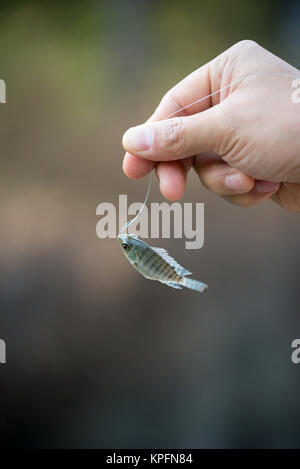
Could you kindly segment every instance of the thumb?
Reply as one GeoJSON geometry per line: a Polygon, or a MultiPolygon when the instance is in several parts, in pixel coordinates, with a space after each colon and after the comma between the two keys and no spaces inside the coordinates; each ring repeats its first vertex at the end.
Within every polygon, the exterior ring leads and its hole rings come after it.
{"type": "Polygon", "coordinates": [[[198,114],[182,117],[177,117],[156,122],[148,122],[142,125],[128,129],[124,134],[122,142],[125,150],[130,153],[139,157],[154,161],[166,161],[184,158],[199,153],[218,153],[219,144],[224,133],[222,123],[224,120],[220,118],[222,113],[222,103],[198,114]]]}

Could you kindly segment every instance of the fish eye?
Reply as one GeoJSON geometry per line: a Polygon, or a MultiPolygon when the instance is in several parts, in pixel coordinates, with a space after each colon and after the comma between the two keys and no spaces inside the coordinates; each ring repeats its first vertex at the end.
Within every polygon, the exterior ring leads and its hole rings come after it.
{"type": "Polygon", "coordinates": [[[121,244],[121,245],[124,250],[128,250],[129,248],[128,244],[124,243],[121,244]]]}

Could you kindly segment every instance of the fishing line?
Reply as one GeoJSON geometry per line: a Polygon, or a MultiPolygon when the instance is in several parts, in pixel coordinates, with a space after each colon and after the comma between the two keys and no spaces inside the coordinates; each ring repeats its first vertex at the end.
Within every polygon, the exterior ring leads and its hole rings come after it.
{"type": "Polygon", "coordinates": [[[262,75],[267,75],[280,76],[294,79],[298,79],[299,77],[294,76],[287,74],[279,72],[255,72],[257,73],[250,74],[231,83],[212,93],[193,102],[185,106],[170,114],[170,115],[166,117],[169,118],[186,109],[211,97],[219,93],[221,93],[232,86],[233,86],[239,83],[248,78],[257,76],[262,75]]]}
{"type": "MultiPolygon", "coordinates": [[[[298,79],[298,77],[284,73],[278,72],[257,72],[255,73],[249,74],[244,77],[239,79],[235,81],[204,97],[198,99],[187,105],[182,107],[176,111],[167,116],[166,119],[170,118],[182,111],[191,107],[192,106],[201,102],[220,93],[233,86],[240,83],[244,80],[248,78],[257,76],[262,75],[267,75],[280,76],[293,79],[298,79]]],[[[152,181],[152,177],[153,169],[152,167],[150,174],[148,186],[146,196],[142,206],[135,217],[126,223],[119,233],[121,233],[137,219],[146,205],[149,195],[151,187],[152,181]]]]}
{"type": "Polygon", "coordinates": [[[121,234],[130,224],[131,224],[136,220],[141,213],[145,206],[147,202],[151,187],[152,181],[152,177],[153,169],[151,169],[149,180],[148,187],[146,195],[144,202],[142,206],[135,217],[132,220],[128,221],[120,231],[121,234]]]}

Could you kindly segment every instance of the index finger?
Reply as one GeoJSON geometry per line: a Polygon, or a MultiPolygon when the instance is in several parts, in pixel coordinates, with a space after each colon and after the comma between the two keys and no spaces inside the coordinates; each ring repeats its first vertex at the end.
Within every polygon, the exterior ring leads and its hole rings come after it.
{"type": "MultiPolygon", "coordinates": [[[[208,98],[185,109],[180,109],[189,105],[195,101],[208,96],[212,91],[211,68],[215,66],[219,58],[217,58],[193,72],[182,80],[167,92],[154,112],[147,122],[157,121],[168,118],[176,113],[177,116],[185,116],[200,112],[210,107],[212,104],[211,100],[208,98]]],[[[139,178],[144,176],[150,172],[153,165],[146,160],[143,160],[126,152],[123,163],[123,170],[130,178],[139,178]]],[[[218,86],[215,75],[213,87],[215,90],[218,86]]]]}
{"type": "Polygon", "coordinates": [[[211,78],[210,71],[211,63],[208,63],[190,74],[168,91],[162,99],[149,121],[156,121],[168,118],[174,115],[179,116],[185,116],[197,113],[207,109],[212,105],[209,98],[203,100],[192,105],[192,103],[211,94],[211,78]],[[187,109],[186,106],[190,106],[187,109]]]}

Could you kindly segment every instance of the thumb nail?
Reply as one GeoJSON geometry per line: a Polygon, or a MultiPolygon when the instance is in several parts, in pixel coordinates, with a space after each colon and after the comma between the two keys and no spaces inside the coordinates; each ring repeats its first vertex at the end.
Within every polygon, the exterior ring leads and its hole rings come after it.
{"type": "Polygon", "coordinates": [[[246,191],[247,187],[247,185],[245,189],[245,181],[244,181],[239,173],[235,173],[228,175],[225,179],[225,183],[227,186],[231,191],[239,193],[239,192],[242,193],[246,191]]]}
{"type": "Polygon", "coordinates": [[[139,126],[130,128],[126,131],[123,137],[123,145],[127,151],[143,151],[148,150],[152,148],[154,137],[154,133],[152,127],[142,126],[139,126]]]}

